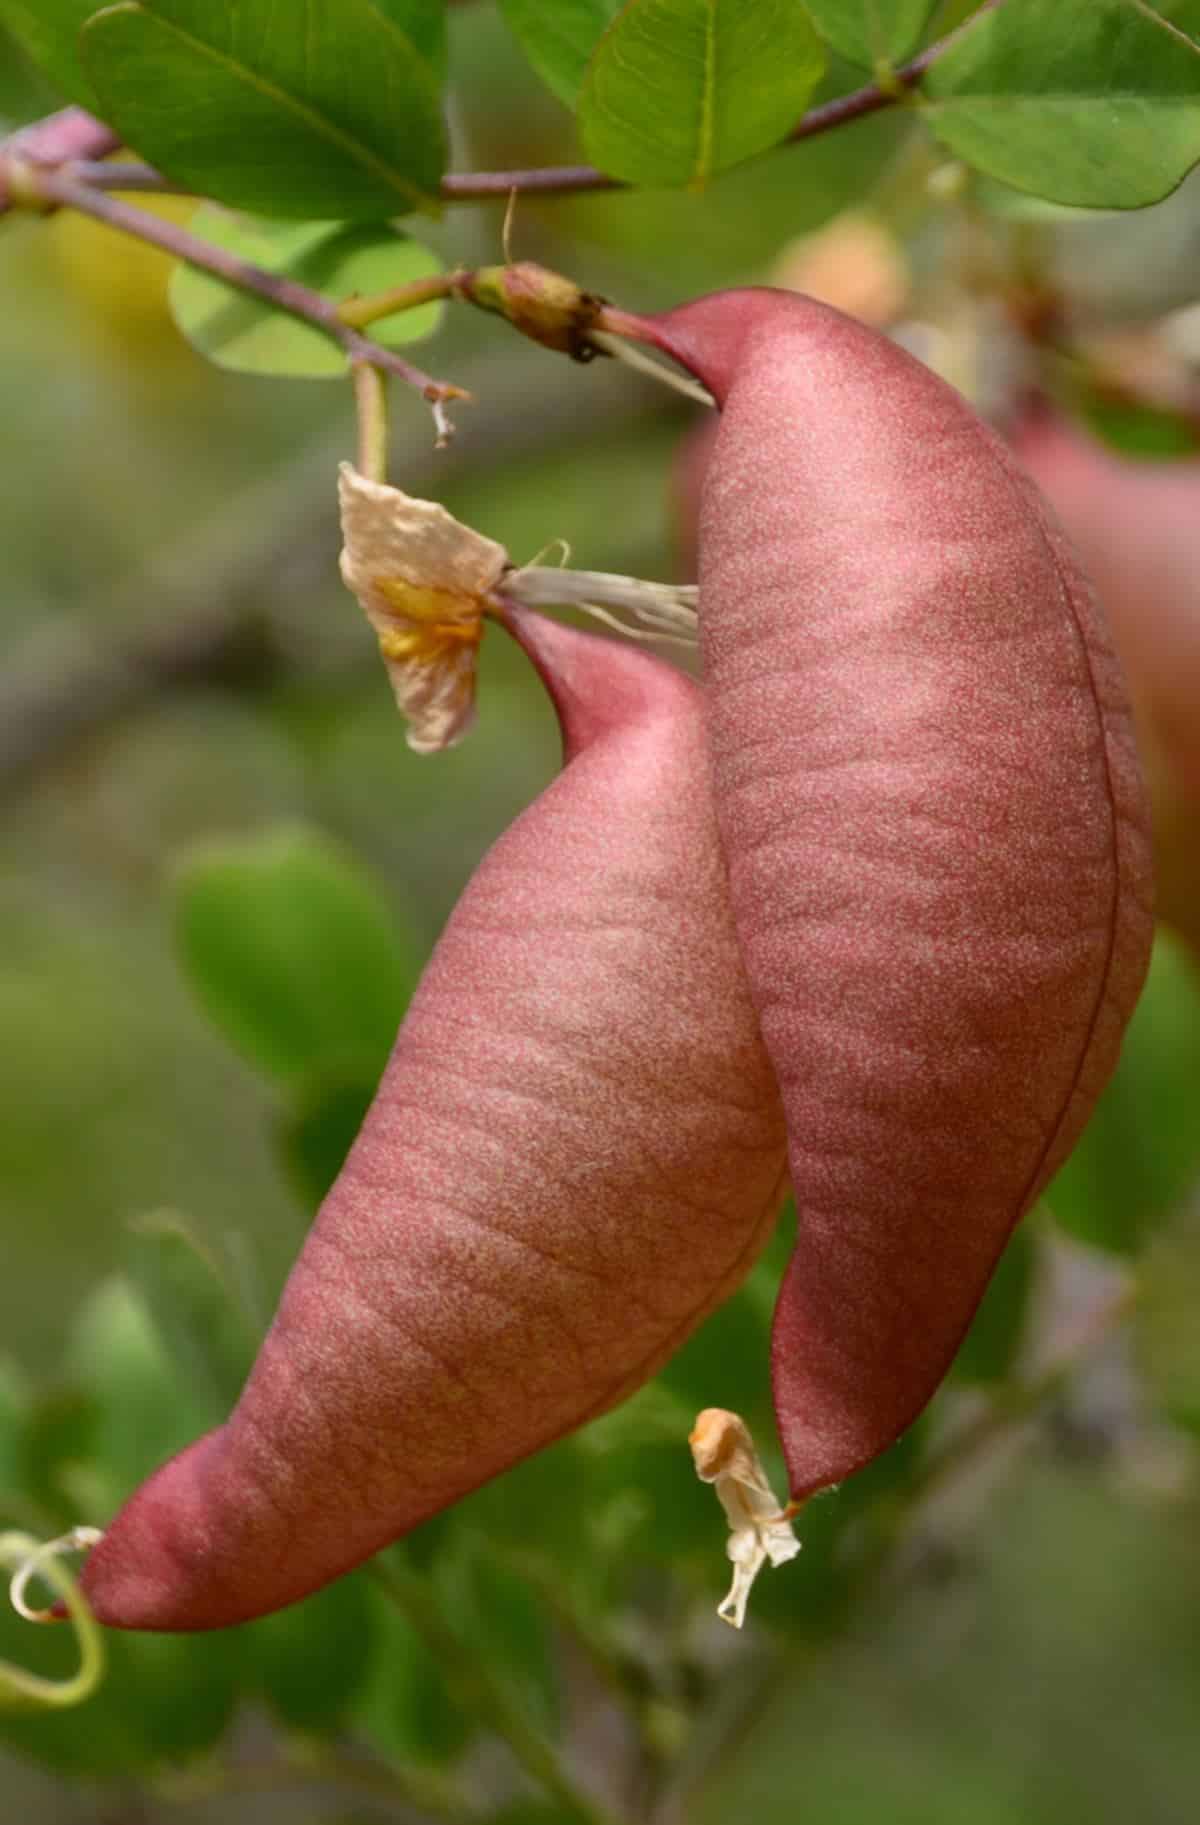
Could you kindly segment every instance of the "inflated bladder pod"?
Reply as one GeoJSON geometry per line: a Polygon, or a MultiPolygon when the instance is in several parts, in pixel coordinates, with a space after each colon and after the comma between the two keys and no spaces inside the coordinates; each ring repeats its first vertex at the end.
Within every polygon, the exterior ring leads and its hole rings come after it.
{"type": "Polygon", "coordinates": [[[480,1483],[632,1392],[742,1279],[768,1235],[785,1185],[785,1141],[779,1100],[740,968],[712,807],[698,689],[656,658],[513,609],[511,627],[547,680],[565,732],[566,769],[490,850],[463,894],[425,972],[360,1135],[311,1230],[239,1404],[227,1424],[184,1451],[135,1493],[84,1566],[83,1585],[102,1622],[177,1630],[220,1626],[273,1610],[314,1590],[480,1483]]]}
{"type": "Polygon", "coordinates": [[[1123,680],[1089,588],[1057,525],[1004,446],[953,390],[881,334],[803,296],[763,289],[721,293],[641,323],[642,334],[692,370],[717,397],[722,419],[704,484],[700,532],[701,645],[716,801],[742,955],[785,1106],[800,1230],[774,1320],[773,1365],[777,1410],[795,1498],[837,1481],[881,1452],[921,1410],[953,1357],[1007,1236],[1071,1148],[1112,1068],[1146,968],[1152,922],[1147,817],[1123,680]]]}

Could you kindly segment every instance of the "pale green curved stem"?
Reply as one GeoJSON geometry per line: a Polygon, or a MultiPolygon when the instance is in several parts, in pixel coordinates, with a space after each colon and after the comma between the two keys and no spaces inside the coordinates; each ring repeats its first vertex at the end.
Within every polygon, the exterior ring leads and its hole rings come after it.
{"type": "Polygon", "coordinates": [[[14,1607],[31,1621],[50,1620],[50,1612],[30,1611],[24,1600],[24,1588],[35,1573],[47,1583],[65,1607],[80,1647],[80,1663],[76,1674],[65,1680],[47,1679],[0,1658],[0,1709],[15,1710],[59,1709],[77,1705],[92,1695],[102,1678],[105,1666],[105,1652],[102,1634],[76,1582],[62,1562],[60,1554],[93,1545],[98,1537],[93,1529],[77,1529],[55,1541],[44,1543],[17,1531],[0,1534],[0,1564],[13,1573],[10,1592],[14,1607]]]}

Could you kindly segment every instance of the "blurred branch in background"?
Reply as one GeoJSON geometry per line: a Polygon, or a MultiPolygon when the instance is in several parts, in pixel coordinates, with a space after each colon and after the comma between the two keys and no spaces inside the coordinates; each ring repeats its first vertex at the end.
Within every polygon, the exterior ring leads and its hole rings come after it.
{"type": "Polygon", "coordinates": [[[387,1817],[407,1820],[434,1819],[465,1825],[481,1816],[458,1791],[454,1781],[429,1769],[389,1767],[362,1757],[337,1752],[318,1743],[297,1743],[286,1758],[260,1762],[233,1762],[161,1775],[152,1785],[153,1796],[171,1808],[197,1808],[205,1802],[233,1802],[296,1791],[307,1801],[323,1789],[387,1806],[387,1817]]]}
{"type": "Polygon", "coordinates": [[[523,1771],[555,1801],[563,1819],[577,1825],[621,1825],[621,1821],[578,1786],[565,1757],[530,1723],[521,1706],[515,1702],[504,1678],[451,1626],[437,1598],[431,1594],[427,1580],[405,1563],[402,1555],[383,1553],[372,1562],[371,1571],[376,1584],[426,1642],[465,1711],[478,1717],[504,1742],[523,1771]]]}
{"type": "MultiPolygon", "coordinates": [[[[0,803],[33,775],[66,759],[91,735],[165,694],[221,679],[246,686],[267,683],[284,671],[329,669],[328,650],[300,651],[288,641],[288,604],[319,582],[335,580],[338,544],[336,465],[349,448],[348,431],[318,443],[191,532],[175,550],[120,586],[103,613],[37,632],[8,662],[0,689],[0,803]]],[[[580,424],[579,401],[566,391],[540,392],[536,412],[528,407],[542,359],[514,349],[502,366],[483,359],[469,376],[481,395],[461,440],[448,452],[432,449],[423,424],[396,454],[396,471],[409,492],[436,491],[495,464],[498,448],[512,461],[576,443],[580,424]]],[[[662,396],[635,380],[616,375],[588,404],[590,434],[613,433],[652,413],[662,396]]],[[[622,548],[618,537],[613,561],[635,570],[646,553],[622,548]]],[[[363,640],[362,658],[373,662],[373,643],[363,640]]]]}

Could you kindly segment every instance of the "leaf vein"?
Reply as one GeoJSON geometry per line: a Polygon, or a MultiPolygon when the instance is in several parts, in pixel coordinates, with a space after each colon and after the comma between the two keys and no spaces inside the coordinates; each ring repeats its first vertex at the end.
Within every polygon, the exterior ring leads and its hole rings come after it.
{"type": "Polygon", "coordinates": [[[201,57],[223,69],[236,80],[292,114],[316,134],[356,161],[409,202],[418,204],[425,199],[419,187],[404,177],[362,141],[316,109],[241,61],[199,38],[157,12],[148,13],[140,6],[135,10],[154,19],[162,30],[173,35],[201,57]]]}

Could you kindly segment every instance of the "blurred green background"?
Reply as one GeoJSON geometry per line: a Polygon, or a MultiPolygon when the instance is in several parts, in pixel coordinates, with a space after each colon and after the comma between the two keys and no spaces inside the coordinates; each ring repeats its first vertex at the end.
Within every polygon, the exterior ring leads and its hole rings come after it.
{"type": "MultiPolygon", "coordinates": [[[[222,376],[186,346],[164,307],[166,262],[77,219],[0,223],[0,553],[0,1521],[42,1530],[107,1511],[137,1475],[223,1409],[189,1374],[174,1320],[205,1302],[199,1279],[172,1295],[172,1230],[130,1232],[147,1213],[177,1210],[226,1278],[250,1333],[260,1323],[353,1125],[414,975],[483,849],[555,771],[556,729],[532,675],[494,632],[485,644],[478,728],[459,750],[431,760],[409,754],[369,630],[337,579],[334,471],[354,442],[346,387],[222,376]],[[213,972],[299,970],[314,931],[270,911],[322,903],[330,957],[376,945],[386,997],[333,964],[290,1036],[212,990],[213,972]],[[212,961],[213,930],[234,914],[245,922],[244,957],[212,961]],[[299,1055],[343,1030],[353,1043],[325,1077],[299,1055]]],[[[1040,1218],[1010,1258],[952,1387],[919,1435],[804,1518],[801,1560],[760,1583],[744,1642],[711,1619],[726,1573],[717,1503],[693,1479],[684,1436],[699,1405],[739,1407],[768,1441],[767,1325],[785,1237],[736,1299],[638,1400],[424,1528],[395,1562],[584,1782],[633,1816],[683,1822],[811,1815],[839,1825],[1051,1825],[1192,1819],[1200,1790],[1200,1496],[1193,1433],[1200,1418],[1200,1243],[1188,1214],[1200,1167],[1200,999],[1186,957],[1167,939],[1123,1072],[1094,1137],[1050,1202],[1074,1249],[1040,1218]],[[923,1502],[922,1454],[1012,1390],[1135,1254],[1155,1292],[1138,1338],[1119,1337],[933,1501],[923,1502]]],[[[575,1816],[522,1779],[496,1725],[412,1602],[395,1607],[361,1575],[294,1613],[223,1638],[119,1641],[103,1693],[74,1715],[0,1721],[0,1823],[417,1819],[420,1781],[451,1778],[513,1825],[575,1816]]],[[[528,558],[563,537],[576,565],[667,577],[677,565],[668,471],[692,408],[604,361],[577,372],[465,309],[449,317],[429,363],[475,390],[451,451],[435,454],[425,412],[398,398],[392,475],[528,558]]],[[[785,243],[905,168],[904,122],[885,115],[690,194],[520,205],[515,249],[638,306],[765,273],[785,243]]],[[[456,163],[482,169],[572,157],[568,118],[528,74],[489,8],[457,19],[456,163]]],[[[463,208],[428,233],[446,260],[499,259],[499,212],[463,208]]],[[[55,103],[0,37],[0,131],[55,103]]],[[[0,1654],[67,1667],[72,1647],[4,1622],[0,1654]]]]}

